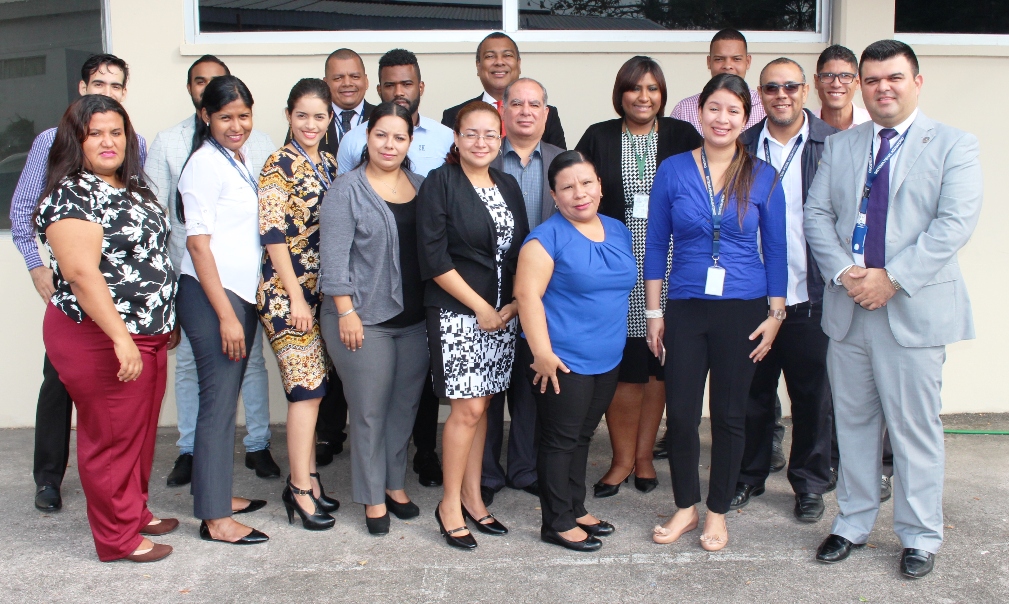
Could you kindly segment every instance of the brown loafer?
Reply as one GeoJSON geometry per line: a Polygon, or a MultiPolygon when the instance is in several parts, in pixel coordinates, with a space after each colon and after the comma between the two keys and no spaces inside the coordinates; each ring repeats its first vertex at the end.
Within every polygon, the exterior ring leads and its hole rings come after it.
{"type": "Polygon", "coordinates": [[[158,536],[170,533],[176,529],[180,524],[178,520],[174,518],[162,518],[160,522],[156,524],[149,524],[140,530],[140,534],[147,536],[158,536]]]}
{"type": "Polygon", "coordinates": [[[138,563],[144,563],[158,561],[168,556],[173,552],[173,548],[168,545],[155,543],[150,551],[140,554],[133,553],[123,559],[138,563]]]}

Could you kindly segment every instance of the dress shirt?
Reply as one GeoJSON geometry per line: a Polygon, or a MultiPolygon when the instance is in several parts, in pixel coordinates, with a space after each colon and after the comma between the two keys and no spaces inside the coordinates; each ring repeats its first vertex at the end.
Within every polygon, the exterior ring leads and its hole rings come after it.
{"type": "Polygon", "coordinates": [[[542,221],[544,168],[543,164],[540,143],[531,151],[527,165],[523,165],[520,157],[511,145],[509,140],[505,137],[502,149],[502,159],[503,171],[514,177],[518,182],[521,188],[527,212],[530,230],[535,229],[542,221]]]}
{"type": "MultiPolygon", "coordinates": [[[[698,105],[700,94],[696,94],[682,100],[676,104],[671,113],[670,117],[686,121],[693,125],[703,138],[703,132],[700,122],[699,109],[698,105]]],[[[750,116],[742,131],[744,131],[760,122],[766,115],[760,97],[759,91],[755,89],[750,89],[751,101],[751,111],[750,116]]]]}
{"type": "Polygon", "coordinates": [[[807,248],[803,228],[802,152],[805,145],[809,138],[809,124],[804,111],[801,116],[804,122],[801,131],[783,145],[769,134],[766,121],[757,143],[758,157],[770,163],[780,175],[780,181],[785,194],[786,216],[785,220],[787,249],[788,273],[786,296],[786,305],[790,306],[808,301],[807,274],[807,248]],[[788,170],[784,175],[780,173],[783,163],[797,146],[788,170]],[[770,158],[764,156],[764,139],[769,142],[770,158]],[[801,142],[797,140],[801,136],[801,142]]]}
{"type": "MultiPolygon", "coordinates": [[[[364,116],[365,102],[363,98],[362,100],[353,110],[355,114],[351,119],[351,130],[352,130],[366,121],[364,116]]],[[[334,112],[333,118],[336,130],[341,142],[347,133],[342,131],[342,126],[341,115],[344,109],[333,103],[332,105],[334,112]]]]}
{"type": "Polygon", "coordinates": [[[483,95],[481,100],[491,105],[500,109],[498,106],[499,101],[485,91],[483,95]]]}
{"type": "MultiPolygon", "coordinates": [[[[412,165],[412,172],[425,177],[432,170],[442,165],[454,142],[454,134],[452,130],[431,119],[421,115],[413,131],[413,140],[407,153],[412,165]]],[[[338,167],[338,174],[342,175],[356,168],[360,163],[362,153],[367,143],[367,123],[363,123],[349,132],[340,143],[337,159],[338,167]]]]}
{"type": "MultiPolygon", "coordinates": [[[[853,120],[847,129],[852,129],[858,125],[866,122],[871,121],[871,117],[868,112],[868,111],[858,106],[853,104],[853,120]]],[[[821,107],[812,112],[815,116],[821,119],[821,107]]]]}
{"type": "MultiPolygon", "coordinates": [[[[262,252],[259,230],[259,202],[257,193],[225,156],[214,146],[207,142],[193,154],[182,173],[178,185],[185,211],[187,236],[211,235],[210,245],[223,287],[250,303],[255,304],[260,275],[262,252]]],[[[199,279],[189,251],[185,249],[180,272],[199,279]]],[[[258,182],[258,172],[251,167],[246,144],[239,152],[246,160],[239,165],[258,182]]]]}
{"type": "MultiPolygon", "coordinates": [[[[39,134],[34,140],[11,201],[10,214],[12,239],[25,261],[28,271],[43,265],[38,249],[36,231],[31,219],[46,183],[49,152],[55,138],[57,128],[50,128],[39,134]]],[[[141,165],[146,161],[147,149],[146,142],[143,137],[137,134],[141,165]]]]}

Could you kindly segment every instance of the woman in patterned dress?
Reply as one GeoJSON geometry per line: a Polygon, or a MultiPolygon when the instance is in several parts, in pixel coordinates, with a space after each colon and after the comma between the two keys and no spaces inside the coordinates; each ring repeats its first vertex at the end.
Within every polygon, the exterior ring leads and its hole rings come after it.
{"type": "Polygon", "coordinates": [[[443,432],[444,498],[434,512],[448,544],[456,547],[473,548],[478,544],[465,526],[468,517],[481,532],[501,535],[508,530],[487,511],[480,494],[482,459],[487,427],[486,412],[491,396],[505,390],[510,382],[517,332],[516,308],[511,289],[519,249],[529,229],[521,189],[513,177],[489,166],[499,153],[501,142],[501,119],[495,107],[478,100],[460,109],[455,122],[455,144],[445,164],[430,173],[418,192],[418,241],[422,278],[427,279],[425,301],[435,394],[451,400],[451,410],[443,432]]]}
{"type": "Polygon", "coordinates": [[[631,293],[628,317],[628,333],[621,363],[617,390],[606,416],[613,454],[610,468],[594,487],[594,497],[608,497],[616,494],[621,484],[635,474],[635,488],[647,494],[658,485],[653,462],[652,449],[661,420],[665,402],[665,389],[660,361],[649,352],[645,339],[644,292],[642,274],[649,196],[657,166],[667,157],[697,148],[702,140],[690,123],[663,116],[667,99],[665,79],[660,66],[650,57],[636,56],[628,60],[617,73],[611,101],[620,118],[595,124],[588,128],[576,147],[597,167],[602,183],[602,198],[599,213],[618,219],[630,229],[638,270],[637,282],[631,293]]]}
{"type": "Polygon", "coordinates": [[[282,496],[291,523],[296,511],[306,529],[321,530],[331,528],[335,522],[328,512],[335,512],[340,502],[326,496],[315,463],[315,429],[321,398],[326,393],[329,362],[319,328],[318,313],[321,296],[317,285],[320,262],[319,216],[323,197],[337,174],[336,160],[330,153],[318,149],[333,117],[331,93],[323,80],[307,78],[301,80],[291,89],[285,113],[290,124],[291,140],[268,159],[259,177],[260,237],[266,251],[262,261],[262,276],[256,299],[261,321],[278,361],[288,401],[287,438],[291,472],[282,496]]]}

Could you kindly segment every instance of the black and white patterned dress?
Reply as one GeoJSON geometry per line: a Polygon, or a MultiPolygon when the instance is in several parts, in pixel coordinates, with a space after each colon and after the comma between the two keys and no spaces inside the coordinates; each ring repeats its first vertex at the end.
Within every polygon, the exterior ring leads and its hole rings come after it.
{"type": "MultiPolygon", "coordinates": [[[[459,399],[483,397],[505,391],[510,384],[517,332],[517,318],[513,318],[503,330],[488,332],[481,329],[475,316],[460,314],[444,309],[439,309],[439,320],[445,396],[450,399],[459,399]]],[[[504,259],[512,245],[515,226],[514,216],[508,208],[497,186],[487,188],[474,187],[494,220],[496,235],[497,296],[495,308],[500,309],[504,259]]]]}

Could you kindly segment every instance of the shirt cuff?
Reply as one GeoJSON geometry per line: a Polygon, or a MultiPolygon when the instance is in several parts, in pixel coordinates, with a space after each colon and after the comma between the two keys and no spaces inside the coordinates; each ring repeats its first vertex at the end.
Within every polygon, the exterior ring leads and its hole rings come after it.
{"type": "Polygon", "coordinates": [[[855,264],[849,264],[842,269],[835,275],[833,279],[833,283],[837,285],[842,285],[840,280],[842,275],[851,268],[855,266],[855,264]]]}

